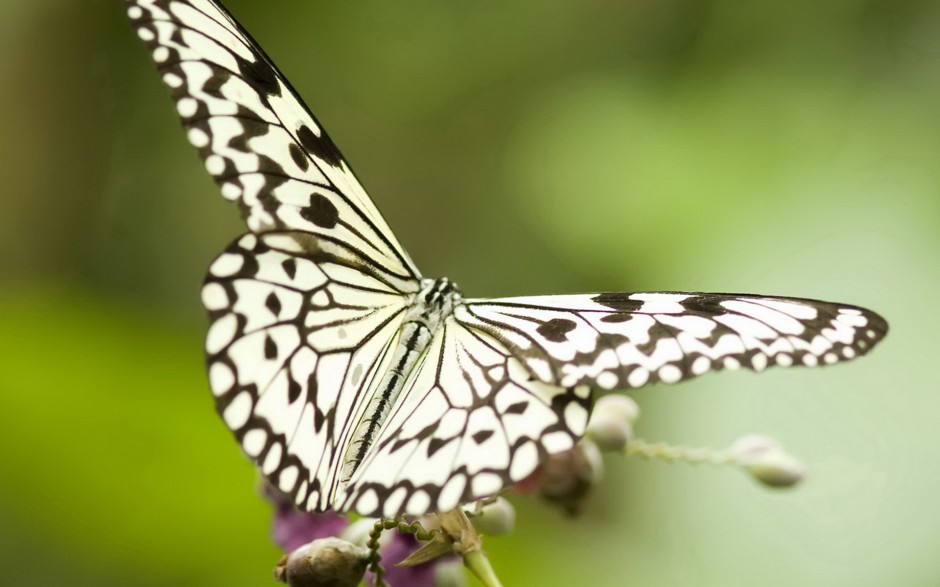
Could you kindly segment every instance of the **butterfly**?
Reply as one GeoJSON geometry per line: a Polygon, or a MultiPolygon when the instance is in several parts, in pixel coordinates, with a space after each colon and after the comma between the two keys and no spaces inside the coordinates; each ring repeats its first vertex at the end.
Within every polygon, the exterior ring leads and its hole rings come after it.
{"type": "Polygon", "coordinates": [[[219,414],[266,479],[307,511],[354,511],[364,516],[389,517],[440,512],[495,494],[530,475],[548,455],[573,448],[585,432],[593,390],[633,389],[658,382],[673,383],[720,369],[828,365],[864,355],[887,334],[887,322],[875,313],[855,306],[802,299],[744,294],[681,293],[602,293],[468,300],[451,280],[423,278],[318,121],[260,47],[219,2],[212,0],[126,0],[127,14],[169,88],[182,124],[224,197],[238,206],[249,229],[212,262],[200,296],[211,320],[205,344],[209,382],[219,414]]]}

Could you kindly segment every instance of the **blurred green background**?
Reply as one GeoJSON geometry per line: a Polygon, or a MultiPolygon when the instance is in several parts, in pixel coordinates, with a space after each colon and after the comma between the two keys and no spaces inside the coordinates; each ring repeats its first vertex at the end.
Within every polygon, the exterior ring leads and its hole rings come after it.
{"type": "MultiPolygon", "coordinates": [[[[940,327],[940,4],[929,0],[731,1],[701,0],[251,2],[230,0],[229,5],[305,96],[426,275],[453,277],[470,296],[610,290],[682,289],[786,294],[856,303],[884,313],[893,328],[883,346],[859,362],[830,369],[721,374],[636,393],[643,412],[637,433],[650,440],[723,447],[749,431],[772,434],[805,461],[812,476],[793,492],[765,491],[736,471],[609,459],[606,478],[580,519],[570,520],[535,501],[520,500],[517,532],[485,543],[506,585],[897,585],[940,584],[937,430],[940,413],[937,338],[940,327]]],[[[268,540],[269,509],[254,493],[254,474],[214,412],[201,364],[204,321],[197,291],[208,262],[242,230],[236,210],[222,200],[185,139],[149,58],[114,0],[3,0],[0,4],[0,172],[5,184],[0,200],[0,583],[7,585],[268,585],[278,553],[268,540]]]]}

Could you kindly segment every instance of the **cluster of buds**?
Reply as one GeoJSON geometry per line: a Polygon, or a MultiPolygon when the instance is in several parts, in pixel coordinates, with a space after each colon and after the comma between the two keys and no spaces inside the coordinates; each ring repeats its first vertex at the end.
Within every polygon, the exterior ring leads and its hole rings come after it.
{"type": "MultiPolygon", "coordinates": [[[[351,587],[365,580],[368,585],[406,585],[416,587],[460,587],[465,584],[460,561],[487,585],[499,585],[481,547],[482,535],[497,536],[513,532],[516,514],[511,504],[501,496],[470,504],[448,513],[427,516],[407,522],[361,519],[351,524],[346,517],[333,513],[298,513],[288,497],[267,487],[264,494],[276,505],[273,539],[288,554],[279,562],[275,577],[293,587],[351,587]]],[[[640,414],[637,404],[625,395],[608,395],[597,399],[583,439],[572,449],[549,456],[531,476],[514,486],[513,492],[536,494],[571,515],[579,514],[592,488],[603,478],[603,454],[610,453],[671,461],[735,466],[768,487],[790,487],[805,477],[805,468],[773,439],[755,434],[742,437],[725,450],[674,446],[663,443],[652,444],[634,438],[633,427],[640,414]]]]}
{"type": "Polygon", "coordinates": [[[275,578],[291,587],[352,587],[366,580],[366,584],[375,586],[462,587],[466,582],[459,559],[487,585],[499,584],[481,548],[482,534],[493,536],[510,533],[514,527],[515,513],[508,501],[499,497],[471,504],[448,513],[422,517],[409,523],[391,520],[360,519],[351,524],[345,516],[333,513],[306,513],[297,511],[286,495],[265,485],[264,494],[276,507],[273,531],[274,541],[287,553],[275,568],[275,578]]]}
{"type": "Polygon", "coordinates": [[[610,453],[674,462],[699,463],[737,467],[765,486],[778,488],[794,486],[805,477],[806,471],[802,464],[783,449],[779,443],[769,437],[758,435],[746,435],[735,441],[729,449],[691,448],[660,443],[651,444],[634,437],[634,426],[640,415],[639,407],[630,397],[618,394],[602,396],[595,404],[584,437],[578,445],[567,451],[551,455],[531,476],[514,487],[516,491],[539,495],[571,516],[580,513],[591,490],[603,478],[603,454],[610,453]]]}
{"type": "Polygon", "coordinates": [[[635,401],[624,395],[607,395],[597,400],[591,415],[584,438],[573,448],[563,452],[550,455],[531,476],[514,487],[517,492],[535,493],[573,517],[580,513],[592,488],[603,478],[603,453],[624,453],[633,438],[633,425],[639,416],[639,409],[635,401]]]}

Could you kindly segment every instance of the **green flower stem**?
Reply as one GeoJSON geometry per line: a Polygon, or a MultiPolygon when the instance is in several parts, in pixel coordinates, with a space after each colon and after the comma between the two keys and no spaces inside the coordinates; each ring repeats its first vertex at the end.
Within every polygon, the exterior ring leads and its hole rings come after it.
{"type": "Polygon", "coordinates": [[[682,446],[676,446],[661,442],[652,444],[640,439],[634,439],[627,444],[623,451],[626,456],[637,456],[650,460],[655,459],[670,462],[684,462],[692,464],[699,464],[703,463],[715,465],[726,465],[735,463],[734,457],[727,451],[719,451],[709,448],[694,448],[682,446]]]}
{"type": "Polygon", "coordinates": [[[482,550],[476,550],[466,553],[463,558],[464,563],[471,572],[487,587],[503,587],[495,573],[491,564],[485,554],[482,550]]]}

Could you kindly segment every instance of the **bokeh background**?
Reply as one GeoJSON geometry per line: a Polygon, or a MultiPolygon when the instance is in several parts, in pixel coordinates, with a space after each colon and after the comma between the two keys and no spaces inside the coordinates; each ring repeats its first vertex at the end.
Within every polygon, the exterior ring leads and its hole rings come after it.
{"type": "MultiPolygon", "coordinates": [[[[485,544],[506,585],[908,585],[940,585],[938,334],[940,330],[940,4],[929,0],[726,1],[698,0],[260,2],[229,0],[230,7],[306,97],[425,274],[451,276],[471,296],[646,289],[741,291],[832,299],[872,307],[887,316],[893,329],[882,347],[861,361],[829,369],[717,374],[677,386],[640,390],[640,437],[721,448],[749,431],[772,434],[804,460],[812,476],[795,491],[763,490],[737,471],[612,458],[582,518],[570,519],[534,500],[519,498],[517,532],[485,544]]],[[[206,264],[243,229],[186,142],[153,67],[115,0],[2,0],[0,9],[0,431],[0,583],[7,585],[268,585],[278,553],[268,540],[269,508],[255,495],[253,472],[214,413],[201,362],[204,319],[197,294],[206,264]]]]}

